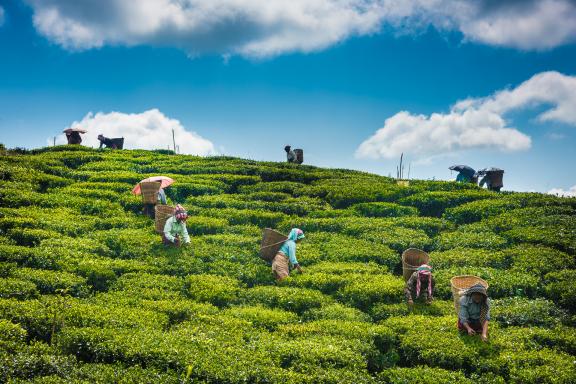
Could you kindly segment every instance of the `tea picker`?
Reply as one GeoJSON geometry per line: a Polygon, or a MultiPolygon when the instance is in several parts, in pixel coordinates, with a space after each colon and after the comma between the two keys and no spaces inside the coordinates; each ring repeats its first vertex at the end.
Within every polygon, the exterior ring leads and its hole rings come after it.
{"type": "Polygon", "coordinates": [[[454,165],[448,168],[459,173],[456,178],[456,182],[468,183],[472,183],[476,184],[477,180],[476,171],[472,168],[466,165],[454,165]]]}
{"type": "Polygon", "coordinates": [[[483,341],[487,341],[488,337],[488,324],[490,320],[490,301],[487,294],[488,283],[479,277],[466,275],[462,276],[456,276],[451,279],[452,290],[455,307],[458,317],[457,327],[460,331],[469,335],[473,335],[480,334],[483,341]]]}
{"type": "Polygon", "coordinates": [[[485,183],[488,189],[489,190],[499,192],[503,185],[503,178],[504,170],[493,167],[485,168],[477,172],[476,176],[480,176],[484,177],[480,181],[479,186],[483,187],[485,183]]]}
{"type": "Polygon", "coordinates": [[[178,204],[175,209],[174,215],[173,215],[166,220],[162,236],[163,244],[167,246],[181,247],[182,243],[186,244],[190,244],[190,238],[187,230],[186,223],[188,216],[187,212],[182,206],[178,204]]]}
{"type": "Polygon", "coordinates": [[[288,145],[284,147],[287,157],[287,162],[290,163],[294,163],[296,160],[296,155],[294,151],[292,150],[290,145],[288,145]]]}
{"type": "Polygon", "coordinates": [[[426,252],[415,248],[409,248],[403,252],[402,256],[403,268],[403,273],[406,283],[404,291],[407,303],[410,308],[414,305],[414,299],[422,298],[428,306],[433,301],[433,291],[435,283],[432,273],[432,268],[428,263],[430,258],[426,252]]]}
{"type": "Polygon", "coordinates": [[[306,237],[301,229],[295,228],[292,229],[287,237],[271,229],[266,228],[263,233],[263,238],[260,253],[261,258],[272,263],[272,271],[277,281],[281,281],[290,275],[290,265],[301,273],[304,273],[296,257],[296,247],[299,242],[306,237]]]}
{"type": "Polygon", "coordinates": [[[83,129],[79,128],[68,128],[63,131],[65,134],[69,145],[74,145],[74,144],[78,145],[81,144],[82,140],[80,134],[85,134],[87,131],[83,129]]]}
{"type": "Polygon", "coordinates": [[[155,218],[155,208],[156,204],[167,204],[166,195],[163,189],[173,184],[174,180],[165,176],[154,176],[142,180],[133,188],[132,193],[136,195],[142,194],[143,204],[143,213],[147,215],[151,218],[155,218]]]}
{"type": "Polygon", "coordinates": [[[97,138],[100,142],[99,150],[100,149],[101,149],[103,145],[107,148],[116,149],[121,149],[123,148],[124,138],[115,138],[111,139],[106,137],[101,134],[99,134],[97,138]]]}
{"type": "Polygon", "coordinates": [[[284,149],[287,155],[287,162],[289,163],[302,164],[304,159],[303,156],[303,150],[301,149],[296,149],[292,150],[290,145],[286,145],[284,149]]]}

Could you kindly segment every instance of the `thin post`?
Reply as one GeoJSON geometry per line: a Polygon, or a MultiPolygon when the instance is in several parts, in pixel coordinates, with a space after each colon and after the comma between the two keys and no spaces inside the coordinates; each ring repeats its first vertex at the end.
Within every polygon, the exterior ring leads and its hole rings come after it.
{"type": "Polygon", "coordinates": [[[411,163],[411,161],[409,164],[408,175],[407,179],[410,180],[411,163]]]}
{"type": "Polygon", "coordinates": [[[174,129],[172,129],[173,143],[174,147],[174,151],[176,154],[176,149],[175,138],[174,129]]]}
{"type": "Polygon", "coordinates": [[[54,136],[53,139],[53,146],[56,146],[56,142],[55,144],[56,140],[56,136],[54,136]]]}

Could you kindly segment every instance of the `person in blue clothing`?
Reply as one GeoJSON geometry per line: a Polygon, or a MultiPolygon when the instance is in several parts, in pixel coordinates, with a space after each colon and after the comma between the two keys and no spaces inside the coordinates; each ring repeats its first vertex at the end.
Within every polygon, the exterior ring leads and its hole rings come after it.
{"type": "Polygon", "coordinates": [[[467,290],[464,296],[461,297],[459,301],[460,306],[458,316],[457,326],[460,331],[469,335],[473,335],[480,334],[482,341],[488,341],[488,326],[490,319],[490,301],[488,298],[486,288],[480,284],[476,284],[467,290]]]}
{"type": "Polygon", "coordinates": [[[290,275],[290,270],[289,265],[291,264],[293,268],[298,270],[301,273],[303,273],[301,266],[300,266],[296,257],[296,244],[306,237],[301,229],[293,228],[288,235],[288,239],[282,245],[272,262],[272,271],[277,281],[281,281],[290,275]]]}

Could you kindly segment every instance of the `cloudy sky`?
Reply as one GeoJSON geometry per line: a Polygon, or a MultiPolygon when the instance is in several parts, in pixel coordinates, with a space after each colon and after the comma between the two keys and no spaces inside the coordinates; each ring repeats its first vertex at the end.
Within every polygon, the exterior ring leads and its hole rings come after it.
{"type": "Polygon", "coordinates": [[[283,161],[285,144],[304,148],[306,163],[321,166],[360,169],[385,175],[393,174],[401,152],[410,164],[411,178],[448,179],[455,177],[447,168],[453,164],[467,164],[477,169],[490,166],[505,168],[505,189],[576,194],[576,0],[137,0],[0,0],[0,142],[10,147],[40,147],[65,141],[60,131],[71,126],[87,129],[83,144],[96,147],[96,136],[124,137],[127,148],[167,148],[172,142],[173,129],[180,152],[204,155],[223,154],[261,160],[283,161]]]}

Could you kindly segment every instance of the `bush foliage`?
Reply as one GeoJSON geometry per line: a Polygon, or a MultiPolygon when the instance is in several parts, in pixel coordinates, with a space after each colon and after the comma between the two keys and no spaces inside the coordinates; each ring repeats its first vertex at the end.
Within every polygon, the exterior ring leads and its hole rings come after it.
{"type": "Polygon", "coordinates": [[[393,179],[360,172],[230,158],[175,155],[172,151],[125,151],[96,150],[80,146],[62,146],[32,150],[2,151],[0,167],[0,383],[310,383],[439,383],[576,383],[576,284],[576,200],[532,193],[492,193],[470,184],[416,180],[402,187],[393,179]],[[170,204],[184,204],[190,215],[187,225],[193,243],[180,249],[163,246],[151,220],[142,214],[142,198],[129,193],[135,183],[147,177],[161,174],[174,178],[175,183],[165,190],[170,204]],[[449,278],[463,274],[477,275],[488,281],[492,307],[489,344],[458,332],[449,278]],[[304,270],[276,284],[267,263],[258,257],[262,229],[267,226],[285,233],[296,226],[304,230],[307,239],[297,245],[297,256],[304,270]],[[429,251],[436,281],[433,304],[408,307],[404,301],[401,254],[409,246],[429,251]]]}

